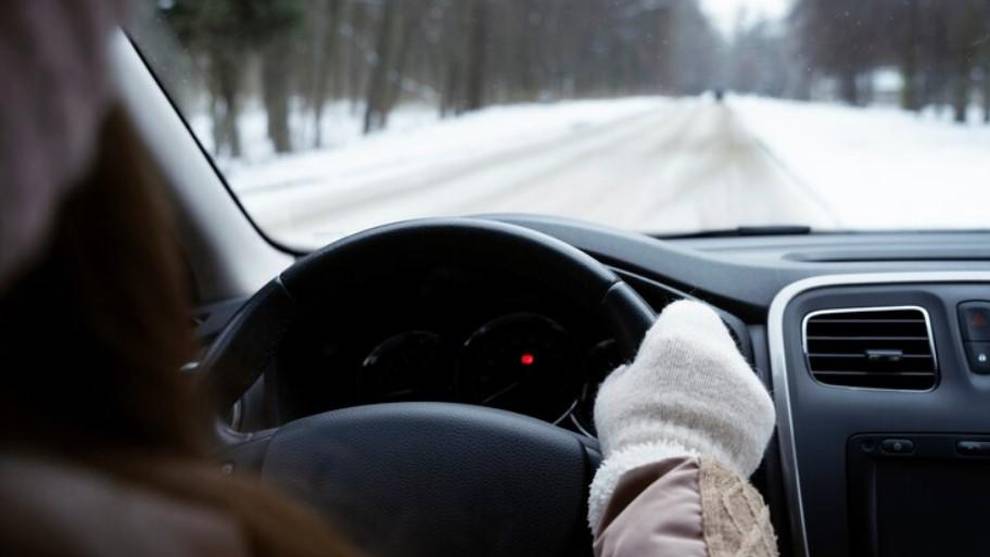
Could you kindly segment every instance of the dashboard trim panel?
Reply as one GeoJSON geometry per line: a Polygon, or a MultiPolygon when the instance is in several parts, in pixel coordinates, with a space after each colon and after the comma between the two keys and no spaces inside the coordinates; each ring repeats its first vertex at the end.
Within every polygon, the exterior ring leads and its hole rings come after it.
{"type": "Polygon", "coordinates": [[[780,290],[771,303],[768,319],[768,343],[774,399],[777,411],[777,422],[785,496],[788,503],[791,529],[795,547],[795,555],[806,557],[811,555],[806,532],[795,439],[783,323],[786,308],[798,295],[817,289],[840,286],[863,285],[963,283],[990,282],[990,272],[972,271],[953,272],[907,272],[825,275],[800,280],[792,283],[780,290]]]}

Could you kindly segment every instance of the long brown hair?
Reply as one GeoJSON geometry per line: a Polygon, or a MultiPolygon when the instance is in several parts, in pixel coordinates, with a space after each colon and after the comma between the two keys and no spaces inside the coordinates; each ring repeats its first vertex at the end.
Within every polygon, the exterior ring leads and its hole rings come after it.
{"type": "Polygon", "coordinates": [[[228,512],[238,520],[256,554],[303,555],[351,555],[355,554],[322,518],[273,492],[252,478],[227,478],[208,459],[206,399],[178,369],[195,355],[189,291],[175,233],[162,189],[151,186],[158,176],[121,109],[112,111],[101,133],[98,154],[85,181],[63,205],[46,254],[0,298],[0,355],[4,380],[0,390],[0,441],[8,451],[25,451],[93,469],[144,489],[228,512]]]}
{"type": "Polygon", "coordinates": [[[90,444],[167,449],[178,454],[194,455],[205,448],[201,437],[203,413],[189,389],[174,372],[194,354],[189,308],[190,300],[184,286],[180,260],[161,191],[149,187],[150,169],[121,111],[115,109],[108,118],[99,139],[99,151],[85,180],[62,205],[46,254],[4,294],[0,306],[0,357],[6,370],[2,409],[3,440],[24,443],[57,441],[81,449],[90,444]]]}

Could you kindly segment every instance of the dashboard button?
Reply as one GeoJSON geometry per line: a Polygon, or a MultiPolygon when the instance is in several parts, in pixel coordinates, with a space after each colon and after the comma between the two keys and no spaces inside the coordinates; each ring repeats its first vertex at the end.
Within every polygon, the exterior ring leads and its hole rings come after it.
{"type": "Polygon", "coordinates": [[[958,308],[961,330],[964,339],[970,341],[990,341],[990,302],[984,301],[970,301],[959,304],[958,308]]]}
{"type": "Polygon", "coordinates": [[[971,372],[981,374],[990,374],[990,342],[966,342],[966,351],[971,372]]]}
{"type": "Polygon", "coordinates": [[[886,439],[881,442],[881,449],[884,453],[893,454],[909,454],[914,452],[914,445],[913,441],[905,439],[886,439]]]}
{"type": "Polygon", "coordinates": [[[980,441],[961,441],[957,443],[957,451],[960,455],[967,456],[990,456],[990,442],[980,441]]]}

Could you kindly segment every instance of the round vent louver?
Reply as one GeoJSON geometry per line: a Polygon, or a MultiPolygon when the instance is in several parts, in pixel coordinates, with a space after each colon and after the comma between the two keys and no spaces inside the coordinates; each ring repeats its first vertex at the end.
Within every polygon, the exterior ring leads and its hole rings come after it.
{"type": "Polygon", "coordinates": [[[803,343],[808,367],[815,379],[824,384],[852,387],[899,390],[929,390],[937,384],[938,370],[929,317],[926,311],[919,307],[878,307],[822,310],[810,313],[804,318],[803,343]]]}

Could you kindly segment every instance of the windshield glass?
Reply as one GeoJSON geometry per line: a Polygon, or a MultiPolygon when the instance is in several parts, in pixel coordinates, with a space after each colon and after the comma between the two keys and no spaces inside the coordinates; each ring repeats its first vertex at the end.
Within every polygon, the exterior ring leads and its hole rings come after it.
{"type": "Polygon", "coordinates": [[[984,0],[143,0],[131,34],[248,212],[273,239],[308,248],[374,225],[413,217],[515,212],[561,215],[653,234],[682,234],[747,226],[800,225],[816,230],[986,228],[985,209],[990,202],[990,8],[984,0]]]}

